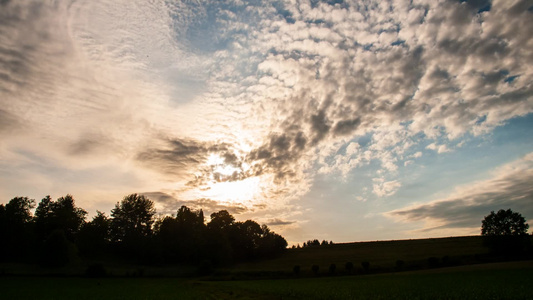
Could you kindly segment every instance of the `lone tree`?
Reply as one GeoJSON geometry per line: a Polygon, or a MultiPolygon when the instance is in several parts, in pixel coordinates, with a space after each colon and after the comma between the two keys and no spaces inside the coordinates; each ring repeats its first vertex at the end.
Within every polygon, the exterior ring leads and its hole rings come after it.
{"type": "Polygon", "coordinates": [[[482,222],[481,233],[484,236],[506,236],[527,235],[527,231],[529,226],[525,221],[524,217],[519,213],[514,212],[510,209],[506,210],[500,209],[496,214],[493,210],[488,216],[486,216],[482,222]]]}
{"type": "Polygon", "coordinates": [[[520,213],[514,212],[510,209],[505,210],[501,209],[495,214],[493,210],[489,215],[487,215],[482,222],[481,233],[485,238],[484,242],[492,251],[498,254],[504,254],[508,255],[513,254],[519,254],[525,251],[530,243],[530,239],[527,233],[529,226],[525,221],[524,217],[520,213]]]}

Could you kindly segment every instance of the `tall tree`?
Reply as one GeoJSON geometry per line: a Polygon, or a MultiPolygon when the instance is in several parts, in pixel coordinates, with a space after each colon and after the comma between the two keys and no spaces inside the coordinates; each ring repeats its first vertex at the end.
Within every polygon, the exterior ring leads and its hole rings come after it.
{"type": "Polygon", "coordinates": [[[110,226],[111,220],[103,212],[97,211],[97,215],[93,217],[92,221],[85,223],[80,230],[78,238],[78,245],[82,253],[86,256],[96,256],[100,255],[104,253],[106,249],[110,239],[110,226]]]}
{"type": "Polygon", "coordinates": [[[482,220],[481,232],[484,237],[484,242],[495,254],[512,255],[520,255],[530,247],[531,240],[527,232],[529,225],[525,222],[525,218],[520,213],[514,212],[510,209],[505,210],[501,209],[496,213],[493,211],[482,220]]]}
{"type": "Polygon", "coordinates": [[[156,212],[154,207],[154,203],[143,195],[135,194],[131,194],[124,197],[122,201],[116,204],[114,209],[111,210],[111,240],[115,245],[117,250],[123,254],[135,257],[142,260],[152,259],[148,253],[150,252],[149,245],[152,234],[152,226],[154,222],[154,216],[156,212]]]}
{"type": "Polygon", "coordinates": [[[510,209],[505,210],[501,208],[496,214],[493,210],[489,215],[487,215],[482,222],[481,233],[485,236],[519,235],[526,235],[528,230],[529,226],[525,221],[525,219],[520,213],[514,212],[510,209]]]}
{"type": "Polygon", "coordinates": [[[35,201],[26,197],[15,197],[9,201],[6,205],[0,205],[0,240],[3,246],[0,249],[0,254],[4,260],[17,260],[25,257],[29,248],[31,237],[30,231],[32,215],[31,211],[35,206],[35,201]]]}
{"type": "Polygon", "coordinates": [[[68,194],[66,196],[58,198],[57,201],[53,201],[49,195],[43,198],[37,207],[35,214],[36,231],[38,238],[42,241],[46,240],[51,233],[56,230],[60,230],[64,232],[65,237],[70,241],[74,241],[76,235],[84,223],[87,212],[83,209],[75,206],[75,201],[72,195],[68,194]]]}

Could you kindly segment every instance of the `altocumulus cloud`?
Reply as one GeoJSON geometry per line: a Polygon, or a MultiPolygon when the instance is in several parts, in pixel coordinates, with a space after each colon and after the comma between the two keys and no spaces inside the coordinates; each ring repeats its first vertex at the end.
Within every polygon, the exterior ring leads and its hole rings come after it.
{"type": "Polygon", "coordinates": [[[459,188],[448,198],[436,200],[425,204],[416,205],[384,213],[389,217],[406,222],[412,222],[421,221],[425,223],[424,228],[420,231],[442,231],[446,229],[466,229],[473,233],[479,233],[481,221],[491,211],[510,208],[515,211],[520,212],[525,218],[530,220],[533,216],[533,209],[531,205],[533,198],[533,187],[531,183],[533,179],[533,152],[523,158],[494,170],[492,178],[459,188]]]}
{"type": "MultiPolygon", "coordinates": [[[[267,1],[142,1],[40,2],[19,0],[3,2],[0,12],[0,50],[1,152],[10,158],[18,149],[52,158],[65,168],[76,169],[106,165],[134,174],[144,190],[206,190],[214,182],[235,182],[257,177],[265,182],[263,192],[255,195],[273,206],[301,197],[310,189],[315,173],[339,173],[344,176],[355,168],[375,162],[380,166],[375,175],[373,192],[379,197],[391,197],[402,185],[397,169],[420,157],[420,144],[443,155],[452,150],[467,135],[483,135],[510,119],[533,112],[533,40],[529,31],[533,26],[529,1],[450,1],[267,1]],[[221,177],[205,163],[214,153],[238,171],[221,177]]],[[[12,162],[2,160],[3,167],[13,167],[12,162]]]]}

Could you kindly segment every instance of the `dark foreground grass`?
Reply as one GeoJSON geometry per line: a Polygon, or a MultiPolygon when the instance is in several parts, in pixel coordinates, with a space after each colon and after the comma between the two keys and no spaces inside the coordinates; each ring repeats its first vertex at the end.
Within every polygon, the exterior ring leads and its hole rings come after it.
{"type": "Polygon", "coordinates": [[[448,257],[450,264],[469,264],[478,262],[476,256],[488,254],[488,249],[483,244],[482,236],[469,236],[465,237],[458,237],[385,241],[349,243],[297,249],[289,249],[283,256],[274,259],[240,264],[230,270],[234,273],[243,272],[273,271],[292,272],[293,266],[300,265],[302,273],[311,273],[311,268],[314,264],[320,267],[319,273],[328,273],[328,267],[332,264],[336,264],[337,271],[343,271],[346,262],[353,262],[356,271],[362,271],[361,262],[366,261],[370,262],[370,269],[374,271],[384,270],[389,271],[395,268],[397,260],[404,261],[406,269],[416,269],[427,268],[428,257],[434,257],[440,260],[444,257],[448,257]]]}
{"type": "Polygon", "coordinates": [[[361,276],[330,277],[282,280],[268,280],[244,282],[218,282],[214,284],[218,289],[233,292],[238,299],[238,293],[268,295],[273,299],[533,299],[533,289],[531,289],[531,280],[533,276],[533,262],[515,262],[513,263],[504,263],[461,267],[423,271],[361,276]]]}
{"type": "Polygon", "coordinates": [[[374,275],[272,280],[211,282],[164,278],[114,278],[96,279],[76,278],[0,277],[0,299],[73,299],[77,300],[90,299],[533,299],[533,291],[530,286],[533,275],[533,261],[468,266],[421,271],[374,275]]]}

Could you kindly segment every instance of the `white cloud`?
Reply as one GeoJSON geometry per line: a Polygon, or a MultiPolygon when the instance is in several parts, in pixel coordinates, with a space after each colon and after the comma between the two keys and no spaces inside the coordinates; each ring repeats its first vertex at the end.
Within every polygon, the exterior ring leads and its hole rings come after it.
{"type": "MultiPolygon", "coordinates": [[[[10,121],[9,130],[0,130],[2,153],[16,153],[15,149],[33,153],[66,168],[86,169],[92,166],[111,165],[134,174],[154,188],[173,186],[179,191],[199,173],[205,172],[203,162],[212,149],[235,155],[239,163],[249,165],[254,176],[261,176],[264,184],[273,183],[260,197],[264,199],[293,199],[305,194],[311,185],[315,167],[322,173],[340,172],[344,178],[354,169],[375,161],[380,164],[380,174],[395,175],[408,150],[422,143],[431,143],[427,148],[442,153],[451,151],[450,141],[462,138],[465,133],[484,134],[508,120],[532,112],[533,47],[528,30],[533,23],[526,1],[493,1],[490,11],[479,14],[471,4],[447,1],[408,4],[403,1],[375,1],[366,6],[354,1],[346,1],[341,5],[316,4],[285,1],[278,5],[291,16],[280,14],[269,0],[255,3],[207,1],[203,2],[183,1],[100,1],[51,4],[20,0],[7,2],[0,12],[0,116],[10,121]],[[140,160],[151,150],[158,167],[140,160]],[[369,136],[368,144],[354,142],[357,138],[369,136]]],[[[394,194],[401,185],[398,179],[373,183],[374,194],[384,197],[394,194]]],[[[410,158],[419,158],[423,153],[417,152],[410,158]]]]}
{"type": "Polygon", "coordinates": [[[391,196],[396,193],[401,186],[400,182],[396,180],[390,181],[386,181],[382,178],[376,178],[372,181],[374,181],[373,186],[373,193],[377,195],[379,197],[387,197],[391,196]]]}
{"type": "Polygon", "coordinates": [[[533,211],[530,204],[533,199],[533,188],[530,183],[533,179],[533,152],[523,158],[497,168],[493,171],[491,179],[466,184],[458,188],[448,197],[387,212],[386,216],[405,222],[423,222],[423,228],[418,231],[427,232],[432,231],[442,233],[449,229],[470,230],[469,234],[478,233],[482,219],[492,211],[509,208],[520,213],[527,219],[532,219],[533,211]]]}

